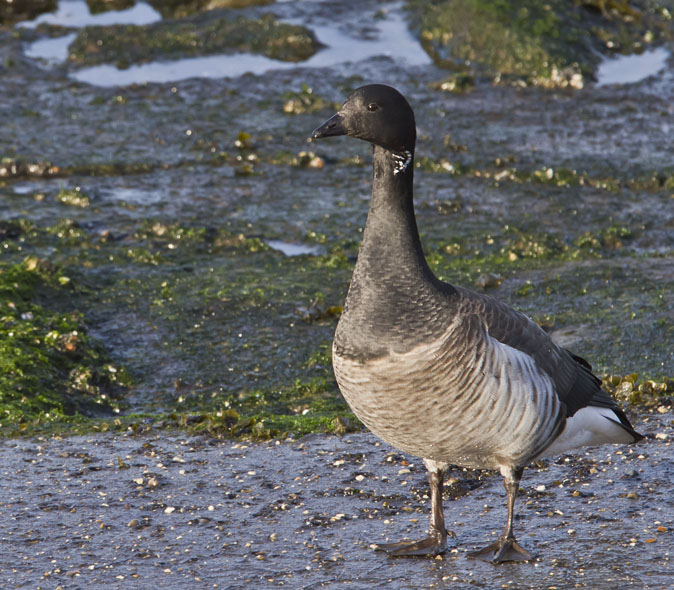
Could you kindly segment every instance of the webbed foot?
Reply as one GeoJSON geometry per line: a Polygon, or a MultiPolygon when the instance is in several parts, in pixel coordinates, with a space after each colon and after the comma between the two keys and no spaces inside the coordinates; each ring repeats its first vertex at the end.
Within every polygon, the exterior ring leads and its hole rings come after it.
{"type": "Polygon", "coordinates": [[[493,543],[481,549],[468,553],[469,557],[474,558],[493,563],[500,563],[510,561],[529,561],[534,559],[533,555],[525,549],[513,538],[501,538],[493,543]]]}
{"type": "Polygon", "coordinates": [[[395,543],[381,544],[376,544],[376,550],[385,552],[394,557],[402,556],[439,555],[447,550],[447,535],[455,537],[454,533],[445,529],[442,501],[442,492],[444,469],[433,462],[428,463],[424,460],[429,470],[430,497],[431,503],[431,520],[429,533],[426,538],[416,541],[403,541],[395,543]]]}

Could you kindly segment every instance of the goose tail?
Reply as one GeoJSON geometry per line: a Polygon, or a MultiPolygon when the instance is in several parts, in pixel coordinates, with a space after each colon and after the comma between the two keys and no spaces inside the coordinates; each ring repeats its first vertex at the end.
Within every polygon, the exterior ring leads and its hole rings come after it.
{"type": "Polygon", "coordinates": [[[588,405],[567,418],[564,428],[556,439],[545,450],[539,457],[550,457],[568,452],[576,448],[606,444],[633,444],[645,438],[633,428],[623,411],[619,408],[593,405],[588,405]]]}

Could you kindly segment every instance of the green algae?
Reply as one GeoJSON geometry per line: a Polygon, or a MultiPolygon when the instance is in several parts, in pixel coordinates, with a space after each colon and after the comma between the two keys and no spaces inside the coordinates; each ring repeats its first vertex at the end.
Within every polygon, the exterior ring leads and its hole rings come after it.
{"type": "Polygon", "coordinates": [[[179,426],[229,437],[251,437],[261,439],[288,435],[301,436],[313,432],[342,432],[360,429],[360,424],[350,411],[337,391],[332,377],[326,378],[321,377],[307,381],[297,380],[292,386],[279,389],[242,392],[235,396],[229,395],[224,399],[216,398],[216,406],[213,410],[201,413],[179,413],[178,422],[179,426]]]}
{"type": "Polygon", "coordinates": [[[120,411],[120,396],[129,381],[124,370],[110,363],[102,347],[89,336],[81,315],[75,311],[62,311],[63,302],[72,296],[72,280],[46,261],[29,256],[21,265],[0,265],[0,430],[49,423],[81,422],[85,415],[91,416],[109,414],[120,411]]]}
{"type": "Polygon", "coordinates": [[[660,407],[674,395],[674,378],[670,377],[659,380],[644,378],[636,373],[625,375],[607,375],[602,378],[602,386],[614,397],[620,401],[634,406],[653,407],[660,407]]]}
{"type": "Polygon", "coordinates": [[[0,2],[0,25],[10,25],[25,20],[33,19],[43,13],[56,10],[57,4],[56,0],[12,0],[0,2]]]}
{"type": "Polygon", "coordinates": [[[319,44],[312,32],[305,27],[281,22],[271,15],[265,15],[255,20],[244,17],[158,23],[144,26],[128,25],[118,25],[103,27],[86,27],[81,29],[69,48],[69,60],[78,65],[94,65],[104,63],[114,63],[119,67],[161,59],[172,59],[221,53],[247,52],[264,55],[277,60],[295,62],[306,60],[318,50],[319,44]]]}
{"type": "Polygon", "coordinates": [[[86,0],[86,3],[92,15],[101,14],[112,10],[117,11],[128,9],[134,6],[135,0],[86,0]]]}
{"type": "MultiPolygon", "coordinates": [[[[358,427],[358,422],[350,415],[332,379],[326,344],[317,350],[316,338],[329,339],[339,313],[359,241],[349,238],[336,239],[330,232],[307,232],[303,238],[327,247],[326,255],[287,258],[272,250],[259,238],[217,226],[177,223],[161,218],[138,219],[122,239],[95,240],[89,229],[68,216],[43,227],[18,220],[7,226],[8,236],[29,236],[29,242],[58,250],[61,259],[99,274],[104,262],[114,260],[119,269],[106,268],[107,279],[84,298],[87,307],[100,309],[102,301],[112,301],[115,309],[132,309],[135,316],[145,318],[163,343],[159,352],[144,347],[137,356],[118,358],[143,382],[156,370],[148,361],[166,353],[182,366],[174,394],[166,379],[159,381],[163,390],[160,406],[147,407],[154,428],[180,428],[226,437],[262,438],[315,431],[338,432],[358,427]],[[302,326],[320,329],[311,338],[302,326]],[[176,406],[174,411],[163,410],[163,404],[176,406]]],[[[560,264],[605,259],[630,253],[635,230],[609,221],[589,233],[582,227],[567,234],[542,232],[533,226],[507,224],[447,241],[424,239],[430,264],[442,278],[477,287],[480,274],[492,272],[504,278],[496,295],[531,313],[548,308],[551,313],[535,319],[551,327],[590,324],[600,330],[615,323],[609,312],[599,314],[595,305],[585,306],[577,299],[593,293],[615,300],[616,292],[600,286],[605,282],[625,284],[628,277],[598,276],[599,289],[568,274],[559,275],[560,264]],[[544,279],[522,279],[536,272],[554,273],[544,279]],[[571,309],[564,302],[573,300],[578,304],[571,309]]],[[[615,370],[620,364],[641,371],[666,352],[654,346],[651,360],[645,363],[616,352],[615,340],[624,340],[625,348],[647,336],[640,326],[630,326],[626,334],[612,334],[605,344],[592,342],[593,357],[603,369],[615,370]]],[[[434,211],[450,217],[469,215],[460,199],[419,206],[420,225],[423,229],[434,211]]],[[[637,300],[657,283],[651,281],[635,296],[634,288],[642,279],[634,279],[623,300],[637,300]]],[[[78,431],[112,427],[110,421],[77,422],[78,431]]],[[[142,420],[121,416],[118,428],[144,428],[142,420]]],[[[240,134],[236,136],[246,150],[251,138],[240,134]]],[[[490,184],[494,178],[485,174],[474,179],[490,184]]],[[[354,165],[346,161],[334,167],[343,171],[354,165]]],[[[642,323],[646,330],[664,327],[655,323],[642,323]]],[[[115,329],[122,337],[128,328],[118,324],[115,329]]],[[[546,184],[532,175],[527,182],[546,184]]],[[[31,432],[49,428],[39,423],[31,432]]]]}
{"type": "Polygon", "coordinates": [[[153,6],[164,18],[182,18],[196,13],[210,10],[243,8],[251,6],[258,6],[271,4],[276,0],[150,0],[149,4],[153,6]]]}
{"type": "Polygon", "coordinates": [[[5,157],[0,160],[0,179],[13,180],[18,180],[48,178],[61,178],[75,175],[92,176],[103,176],[147,173],[157,167],[152,164],[144,162],[134,163],[119,162],[91,163],[81,163],[69,166],[61,166],[48,161],[37,161],[26,158],[5,157]]]}
{"type": "MultiPolygon", "coordinates": [[[[96,291],[83,294],[101,315],[107,306],[126,308],[148,323],[148,342],[140,349],[127,345],[121,359],[139,381],[153,380],[159,373],[153,363],[167,364],[162,354],[174,359],[176,369],[159,380],[160,402],[147,407],[160,417],[170,396],[184,400],[176,405],[180,412],[203,414],[215,412],[227,401],[246,419],[264,420],[274,432],[280,428],[276,422],[294,423],[306,431],[310,422],[324,428],[346,411],[332,381],[325,381],[331,375],[329,365],[318,368],[316,361],[299,366],[296,359],[312,355],[316,341],[312,337],[298,346],[291,335],[305,333],[308,326],[317,326],[323,339],[330,333],[340,311],[337,294],[317,292],[318,278],[338,267],[350,268],[339,254],[290,259],[270,249],[261,239],[213,227],[177,225],[158,220],[144,220],[122,240],[95,240],[79,225],[66,219],[37,232],[46,243],[58,238],[59,250],[78,252],[77,265],[94,270],[113,262],[126,270],[108,272],[97,281],[96,291]],[[287,407],[307,402],[314,397],[311,413],[298,416],[287,407]],[[330,390],[336,401],[319,401],[330,390]],[[200,258],[204,266],[194,267],[189,262],[200,258]],[[294,380],[291,388],[282,384],[294,380]],[[323,378],[323,390],[317,383],[323,378]]],[[[113,339],[124,338],[125,332],[135,326],[115,323],[113,339]]]]}
{"type": "MultiPolygon", "coordinates": [[[[444,157],[437,158],[427,155],[421,155],[415,159],[415,167],[427,172],[443,173],[455,176],[463,176],[470,175],[500,183],[505,182],[543,184],[560,187],[578,187],[587,186],[616,193],[622,186],[626,186],[632,190],[649,192],[670,191],[674,188],[674,176],[666,169],[634,178],[623,178],[612,176],[593,176],[590,172],[564,167],[543,166],[535,169],[505,165],[506,159],[497,158],[494,162],[481,167],[470,166],[457,160],[444,157]]],[[[462,146],[455,146],[453,150],[457,152],[466,151],[462,146]]]]}
{"type": "Polygon", "coordinates": [[[300,91],[285,91],[282,96],[284,101],[283,108],[283,113],[296,115],[301,114],[318,112],[327,109],[331,109],[338,110],[341,106],[340,104],[331,102],[316,94],[311,87],[306,84],[302,84],[300,91]]]}
{"type": "MultiPolygon", "coordinates": [[[[66,218],[42,229],[23,224],[33,236],[59,240],[62,248],[72,247],[90,257],[105,259],[129,249],[145,250],[153,259],[130,257],[124,265],[126,275],[133,272],[129,265],[155,268],[141,278],[99,285],[88,306],[106,298],[159,326],[166,326],[164,354],[175,348],[192,365],[183,371],[171,412],[158,408],[138,416],[121,416],[115,421],[64,417],[52,410],[53,423],[47,423],[44,419],[14,423],[8,434],[64,431],[83,432],[116,429],[176,428],[223,437],[262,439],[290,434],[297,436],[316,431],[339,432],[360,428],[339,394],[331,374],[328,343],[316,347],[313,338],[304,344],[280,325],[287,322],[327,328],[324,338],[332,333],[352,264],[344,252],[353,252],[358,243],[333,244],[331,254],[303,259],[281,257],[256,238],[204,226],[188,226],[157,220],[143,220],[122,244],[112,241],[100,243],[101,251],[80,249],[90,238],[82,227],[66,218]],[[226,344],[217,325],[230,323],[237,330],[254,321],[257,330],[226,344]],[[289,354],[296,360],[306,358],[296,370],[279,370],[278,361],[289,354]],[[210,267],[184,274],[184,263],[197,258],[210,267]],[[228,364],[242,376],[223,386],[222,373],[228,364]],[[213,366],[212,359],[218,348],[232,360],[213,366]],[[317,292],[317,285],[329,286],[332,282],[335,287],[317,292]],[[342,277],[338,282],[332,279],[335,268],[342,277]],[[282,322],[264,320],[260,317],[275,317],[282,322]],[[267,374],[273,365],[277,375],[267,374]],[[263,387],[251,387],[258,380],[263,387]]],[[[638,285],[643,293],[651,291],[655,284],[633,276],[628,290],[626,276],[597,273],[597,285],[612,284],[602,292],[571,274],[559,275],[559,262],[579,257],[588,261],[614,248],[601,240],[591,246],[600,250],[592,253],[585,246],[534,231],[504,225],[501,233],[492,232],[464,245],[460,257],[450,255],[444,243],[426,242],[429,261],[439,276],[470,285],[482,271],[496,271],[506,278],[498,294],[524,311],[549,308],[555,312],[537,320],[548,326],[611,323],[611,310],[600,313],[595,304],[585,305],[582,298],[606,296],[615,302],[618,288],[625,302],[637,300],[632,289],[638,285]],[[539,271],[556,273],[544,279],[521,282],[520,276],[539,271]]],[[[626,366],[643,368],[643,364],[627,355],[617,355],[611,340],[604,346],[593,345],[593,360],[608,368],[624,362],[626,366]]],[[[144,380],[152,367],[129,360],[136,375],[144,380]]],[[[630,327],[625,334],[615,335],[629,348],[630,337],[644,338],[630,327]]],[[[609,226],[597,235],[621,235],[620,229],[609,226]]],[[[665,326],[659,326],[661,337],[669,339],[665,326]]],[[[155,354],[145,347],[141,355],[155,354]]],[[[652,358],[660,354],[653,345],[652,358]]]]}
{"type": "Polygon", "coordinates": [[[56,196],[58,202],[68,206],[84,208],[89,207],[90,203],[90,197],[81,191],[80,186],[73,189],[62,188],[56,196]]]}
{"type": "MultiPolygon", "coordinates": [[[[20,261],[30,252],[49,259],[78,287],[58,286],[74,298],[89,337],[103,343],[115,366],[126,366],[135,378],[126,395],[133,412],[103,419],[68,416],[69,423],[22,422],[22,432],[78,432],[175,428],[225,437],[261,438],[318,431],[341,432],[358,426],[341,399],[330,373],[329,344],[346,293],[366,214],[370,172],[366,146],[312,144],[309,150],[303,140],[347,89],[366,81],[308,69],[299,83],[294,73],[103,90],[78,84],[41,82],[30,110],[3,90],[8,105],[0,153],[7,154],[4,190],[0,190],[4,260],[20,261]],[[269,239],[321,245],[319,256],[286,257],[266,246],[269,239]],[[60,187],[53,177],[68,177],[64,191],[77,186],[91,199],[89,207],[66,206],[56,200],[60,187]]],[[[662,272],[672,247],[655,206],[668,207],[672,170],[657,157],[626,166],[621,149],[612,150],[606,167],[586,158],[580,132],[569,154],[523,154],[515,143],[529,132],[546,140],[547,125],[557,126],[561,111],[553,96],[582,98],[586,93],[549,93],[485,85],[473,72],[459,73],[452,81],[474,80],[460,96],[427,91],[437,73],[416,74],[413,82],[392,76],[390,83],[409,89],[421,125],[431,136],[451,127],[452,136],[419,139],[416,207],[424,246],[433,269],[445,280],[484,289],[531,315],[605,373],[640,372],[642,380],[660,383],[671,372],[671,275],[662,272]],[[494,113],[518,100],[514,134],[494,113]],[[451,122],[436,115],[456,108],[451,122]],[[613,266],[631,269],[622,274],[606,269],[613,266]],[[494,136],[503,144],[488,147],[494,136]]],[[[625,154],[655,153],[653,140],[639,151],[629,142],[637,127],[616,116],[609,96],[597,109],[597,117],[622,128],[625,154]]],[[[629,118],[666,110],[666,106],[634,103],[629,118]]],[[[567,109],[588,110],[568,100],[567,109]]]]}
{"type": "MultiPolygon", "coordinates": [[[[498,82],[515,81],[547,87],[565,87],[582,88],[585,80],[595,73],[599,54],[642,52],[646,47],[672,39],[671,16],[659,3],[645,0],[630,3],[616,2],[570,2],[566,0],[554,0],[550,2],[500,0],[496,2],[481,0],[436,1],[432,0],[414,0],[409,3],[414,28],[418,30],[422,45],[438,65],[462,72],[470,72],[491,78],[498,82]]],[[[456,86],[449,82],[449,91],[456,86]]]]}
{"type": "Polygon", "coordinates": [[[422,13],[421,38],[426,49],[436,62],[445,63],[451,62],[456,66],[476,63],[492,75],[552,79],[553,71],[571,67],[577,61],[576,56],[569,58],[555,55],[554,49],[547,46],[550,41],[560,36],[561,20],[549,5],[533,1],[515,3],[507,2],[483,2],[479,0],[463,0],[459,2],[447,2],[439,5],[426,3],[412,3],[413,8],[422,13]]]}
{"type": "Polygon", "coordinates": [[[36,177],[40,178],[58,176],[60,172],[59,168],[48,161],[33,161],[26,159],[5,156],[0,159],[0,178],[27,178],[36,177]]]}
{"type": "Polygon", "coordinates": [[[309,356],[304,365],[308,372],[304,379],[296,378],[292,385],[264,389],[242,390],[237,393],[221,393],[204,397],[200,400],[181,396],[172,417],[179,427],[197,431],[205,431],[216,436],[263,439],[282,436],[301,436],[314,432],[341,433],[358,430],[363,427],[352,413],[339,393],[332,372],[330,344],[323,344],[309,356]]]}
{"type": "Polygon", "coordinates": [[[429,86],[433,89],[456,94],[464,94],[469,92],[475,87],[475,76],[461,72],[457,72],[451,74],[443,79],[434,83],[429,86]]]}

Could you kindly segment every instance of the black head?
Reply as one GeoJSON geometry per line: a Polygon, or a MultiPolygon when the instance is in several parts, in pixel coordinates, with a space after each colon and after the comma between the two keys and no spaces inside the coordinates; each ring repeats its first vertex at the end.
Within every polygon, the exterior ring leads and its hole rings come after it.
{"type": "Polygon", "coordinates": [[[416,129],[413,111],[406,99],[395,89],[389,86],[377,84],[371,84],[359,88],[349,95],[341,109],[330,119],[313,131],[311,138],[315,139],[332,136],[346,135],[367,141],[394,152],[414,151],[416,136],[416,129]]]}

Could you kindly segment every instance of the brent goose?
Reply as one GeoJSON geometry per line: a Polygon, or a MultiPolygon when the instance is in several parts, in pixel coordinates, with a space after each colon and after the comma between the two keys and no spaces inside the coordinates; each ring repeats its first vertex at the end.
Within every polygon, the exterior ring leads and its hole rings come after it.
{"type": "Polygon", "coordinates": [[[373,180],[371,204],[359,254],[333,344],[333,367],[341,392],[355,414],[377,436],[402,451],[422,457],[429,473],[431,511],[429,536],[421,540],[377,545],[394,556],[443,553],[448,545],[442,505],[443,474],[448,464],[499,470],[504,477],[508,512],[506,528],[497,541],[468,555],[493,562],[530,560],[533,556],[518,544],[513,533],[514,502],[524,467],[534,459],[563,453],[576,447],[609,443],[632,443],[641,439],[619,406],[606,392],[586,361],[555,344],[545,332],[527,316],[486,295],[440,281],[431,271],[423,255],[413,207],[413,179],[416,132],[414,113],[405,98],[392,87],[374,84],[360,87],[347,98],[341,110],[314,131],[311,138],[347,135],[373,143],[373,180]]]}

